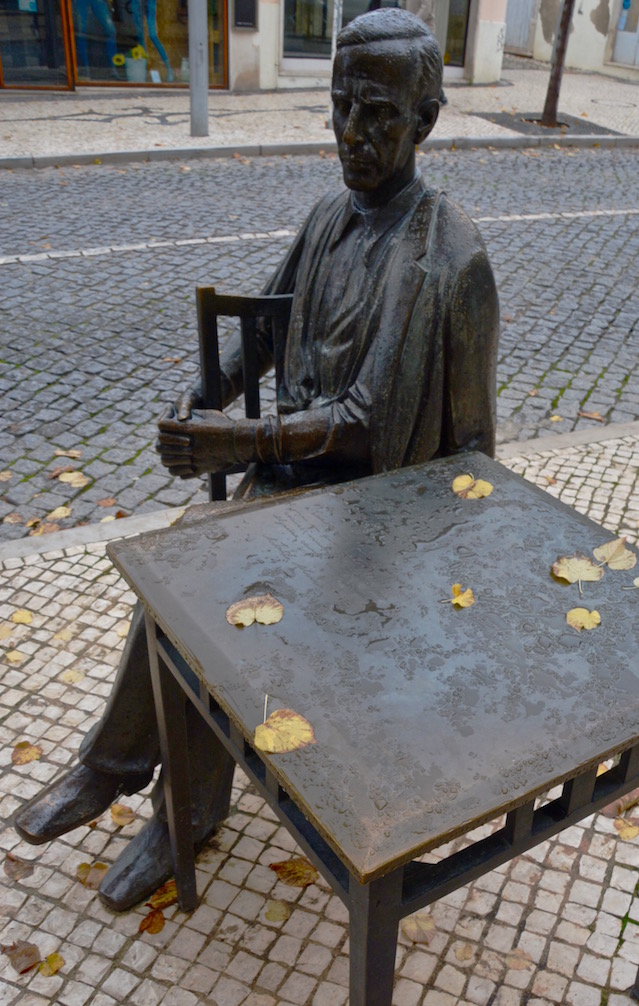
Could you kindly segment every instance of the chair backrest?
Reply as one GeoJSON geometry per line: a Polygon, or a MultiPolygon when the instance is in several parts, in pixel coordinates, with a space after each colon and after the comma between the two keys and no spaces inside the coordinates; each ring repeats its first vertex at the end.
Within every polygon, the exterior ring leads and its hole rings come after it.
{"type": "MultiPolygon", "coordinates": [[[[286,338],[292,303],[292,295],[261,296],[249,297],[217,294],[214,287],[197,287],[197,299],[201,378],[204,408],[222,410],[222,391],[219,358],[218,317],[236,318],[240,319],[245,410],[246,418],[260,418],[259,378],[260,365],[257,338],[258,322],[261,331],[272,335],[276,383],[278,387],[282,370],[286,338]]],[[[209,474],[209,495],[211,500],[226,500],[226,474],[209,474]]]]}

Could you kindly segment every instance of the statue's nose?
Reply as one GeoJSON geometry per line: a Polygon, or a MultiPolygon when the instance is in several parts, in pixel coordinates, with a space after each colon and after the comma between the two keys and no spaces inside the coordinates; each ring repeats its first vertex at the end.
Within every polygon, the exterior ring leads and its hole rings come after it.
{"type": "Polygon", "coordinates": [[[350,108],[349,115],[343,133],[343,141],[351,145],[361,140],[362,136],[360,110],[357,102],[353,102],[350,108]]]}

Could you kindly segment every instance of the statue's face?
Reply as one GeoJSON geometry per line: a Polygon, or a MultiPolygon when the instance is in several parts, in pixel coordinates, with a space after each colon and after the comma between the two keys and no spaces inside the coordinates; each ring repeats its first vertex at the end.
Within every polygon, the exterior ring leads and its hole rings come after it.
{"type": "Polygon", "coordinates": [[[381,202],[390,197],[411,179],[414,168],[414,152],[421,123],[417,91],[418,67],[404,44],[393,40],[346,47],[338,51],[334,65],[332,86],[333,122],[345,184],[350,188],[381,202]]]}

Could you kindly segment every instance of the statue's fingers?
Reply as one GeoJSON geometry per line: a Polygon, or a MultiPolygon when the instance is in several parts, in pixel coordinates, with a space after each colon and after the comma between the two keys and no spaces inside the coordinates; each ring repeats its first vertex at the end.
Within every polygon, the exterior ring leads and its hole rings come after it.
{"type": "Polygon", "coordinates": [[[162,445],[168,447],[172,447],[180,449],[190,449],[192,444],[192,438],[187,435],[168,432],[161,430],[160,431],[157,442],[158,445],[162,445]]]}
{"type": "Polygon", "coordinates": [[[167,405],[158,419],[158,423],[168,420],[174,419],[176,415],[175,409],[173,405],[167,405]]]}

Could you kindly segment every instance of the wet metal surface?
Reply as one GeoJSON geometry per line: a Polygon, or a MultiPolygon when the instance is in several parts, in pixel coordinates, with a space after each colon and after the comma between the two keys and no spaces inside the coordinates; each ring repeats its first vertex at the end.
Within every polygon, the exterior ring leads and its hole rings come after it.
{"type": "Polygon", "coordinates": [[[314,726],[317,743],[290,754],[266,756],[288,792],[360,879],[367,880],[544,791],[552,784],[629,743],[639,735],[639,591],[627,590],[638,570],[606,571],[602,580],[579,587],[554,580],[549,569],[558,556],[591,552],[612,535],[482,455],[465,455],[287,500],[249,505],[213,517],[208,506],[193,508],[177,526],[110,546],[109,554],[248,740],[263,717],[266,693],[269,711],[286,706],[304,715],[314,726]],[[284,603],[281,623],[238,630],[225,622],[225,610],[232,601],[268,590],[284,603]],[[495,484],[493,494],[481,500],[461,500],[450,489],[453,477],[468,471],[495,484]],[[601,623],[595,630],[578,633],[566,624],[566,612],[577,605],[600,611],[601,623]],[[473,589],[477,603],[462,611],[448,603],[454,582],[473,589]]]}

